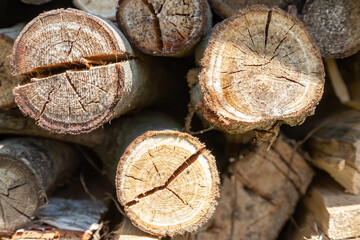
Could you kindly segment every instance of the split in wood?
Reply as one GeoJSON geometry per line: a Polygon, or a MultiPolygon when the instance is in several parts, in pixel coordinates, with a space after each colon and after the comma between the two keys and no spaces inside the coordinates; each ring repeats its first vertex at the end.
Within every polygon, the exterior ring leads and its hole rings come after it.
{"type": "Polygon", "coordinates": [[[188,74],[188,81],[191,88],[191,103],[201,117],[217,127],[230,133],[242,133],[252,130],[263,131],[265,135],[269,132],[274,132],[276,137],[280,125],[284,123],[293,126],[300,124],[310,115],[314,113],[315,108],[322,96],[324,83],[324,69],[320,53],[302,23],[296,18],[277,8],[268,9],[262,6],[255,6],[238,12],[216,26],[210,35],[197,47],[195,56],[200,68],[191,70],[188,74]]]}
{"type": "Polygon", "coordinates": [[[53,132],[76,134],[92,131],[111,119],[131,110],[151,104],[157,96],[161,72],[154,71],[145,60],[134,53],[124,36],[111,23],[94,16],[75,9],[58,9],[41,14],[29,23],[25,27],[15,42],[11,59],[12,71],[13,75],[26,75],[32,78],[30,83],[15,88],[14,93],[16,102],[23,113],[35,119],[38,125],[53,132]]]}
{"type": "Polygon", "coordinates": [[[181,57],[189,55],[193,52],[195,46],[212,26],[212,17],[209,5],[206,0],[169,0],[165,1],[161,0],[120,0],[116,13],[118,26],[131,43],[144,53],[159,56],[166,56],[181,57]]]}

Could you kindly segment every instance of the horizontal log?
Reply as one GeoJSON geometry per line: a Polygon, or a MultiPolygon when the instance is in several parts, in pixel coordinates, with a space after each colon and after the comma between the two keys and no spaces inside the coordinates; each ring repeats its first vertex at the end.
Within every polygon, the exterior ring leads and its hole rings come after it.
{"type": "Polygon", "coordinates": [[[118,4],[118,0],[106,0],[98,1],[78,0],[73,0],[73,4],[78,8],[89,13],[97,15],[107,19],[111,21],[115,21],[116,19],[116,8],[118,4]]]}

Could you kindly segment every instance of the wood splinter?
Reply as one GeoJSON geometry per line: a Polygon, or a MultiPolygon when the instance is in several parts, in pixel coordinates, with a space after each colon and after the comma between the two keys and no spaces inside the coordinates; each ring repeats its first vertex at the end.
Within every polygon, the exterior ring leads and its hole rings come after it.
{"type": "Polygon", "coordinates": [[[324,78],[324,69],[320,52],[303,25],[299,20],[276,7],[269,9],[263,6],[255,6],[238,12],[218,25],[208,37],[197,47],[195,55],[199,68],[190,70],[188,77],[188,81],[191,88],[191,105],[196,108],[199,115],[217,127],[231,133],[243,133],[253,129],[258,130],[264,135],[272,131],[277,132],[280,125],[284,123],[293,126],[300,124],[309,116],[313,114],[316,106],[320,100],[323,92],[324,78]]]}
{"type": "Polygon", "coordinates": [[[117,10],[116,16],[119,27],[131,43],[144,53],[157,56],[164,56],[183,57],[191,54],[195,46],[212,26],[212,15],[207,1],[203,0],[170,0],[166,1],[158,0],[153,1],[143,0],[120,0],[117,10]]]}
{"type": "Polygon", "coordinates": [[[15,100],[22,112],[36,120],[38,125],[52,132],[76,134],[92,131],[111,119],[131,110],[145,106],[153,102],[159,94],[158,85],[161,79],[159,71],[150,70],[151,66],[147,65],[146,61],[134,53],[124,36],[111,23],[97,17],[75,9],[58,9],[41,14],[26,25],[15,42],[11,59],[12,71],[13,75],[23,75],[31,77],[31,82],[14,89],[15,100]]]}

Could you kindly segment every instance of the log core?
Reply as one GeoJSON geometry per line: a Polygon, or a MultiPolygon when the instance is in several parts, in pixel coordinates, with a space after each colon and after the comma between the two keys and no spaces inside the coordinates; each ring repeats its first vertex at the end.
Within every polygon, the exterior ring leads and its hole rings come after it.
{"type": "Polygon", "coordinates": [[[121,30],[126,36],[132,44],[145,53],[158,56],[178,56],[189,55],[195,44],[200,41],[206,30],[211,29],[211,12],[207,2],[203,0],[188,0],[184,1],[176,0],[170,0],[166,1],[160,0],[120,0],[117,12],[117,22],[121,30]]]}
{"type": "Polygon", "coordinates": [[[195,84],[191,92],[193,105],[197,108],[208,121],[217,125],[231,133],[241,133],[252,129],[267,130],[279,123],[285,123],[291,125],[297,125],[303,122],[307,116],[312,114],[323,93],[324,77],[324,69],[320,53],[302,23],[294,17],[277,8],[268,9],[262,6],[255,6],[238,12],[218,25],[211,34],[208,40],[202,43],[197,50],[197,58],[201,60],[201,70],[197,80],[188,79],[195,84]]]}
{"type": "Polygon", "coordinates": [[[116,181],[118,198],[132,222],[143,231],[159,236],[171,236],[194,231],[208,220],[214,211],[218,194],[219,179],[214,158],[197,139],[187,134],[174,131],[149,131],[131,143],[119,162],[116,181]]]}

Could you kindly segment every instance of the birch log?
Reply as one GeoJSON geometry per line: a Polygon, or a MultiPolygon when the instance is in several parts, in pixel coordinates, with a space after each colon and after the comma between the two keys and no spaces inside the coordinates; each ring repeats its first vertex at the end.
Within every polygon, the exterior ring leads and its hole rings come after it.
{"type": "Polygon", "coordinates": [[[16,107],[15,98],[12,92],[13,88],[22,83],[26,79],[20,75],[15,77],[11,75],[10,58],[14,42],[25,25],[26,24],[20,23],[10,28],[6,28],[0,29],[0,49],[2,49],[0,57],[0,93],[1,91],[0,98],[0,109],[7,109],[11,108],[16,107]]]}
{"type": "Polygon", "coordinates": [[[188,81],[191,88],[191,105],[196,109],[200,116],[206,119],[210,124],[230,133],[243,133],[254,129],[265,135],[269,132],[277,132],[280,125],[284,123],[293,126],[300,124],[305,120],[307,116],[312,115],[323,93],[324,77],[324,68],[319,51],[301,22],[291,15],[277,8],[268,9],[262,6],[255,6],[238,12],[215,27],[211,34],[197,47],[196,58],[199,68],[190,70],[188,74],[188,81]]]}
{"type": "Polygon", "coordinates": [[[64,178],[72,172],[79,162],[80,157],[73,148],[63,143],[51,140],[31,138],[16,138],[0,141],[0,232],[6,232],[15,230],[33,219],[37,210],[43,206],[47,201],[47,197],[46,192],[51,191],[54,187],[55,182],[58,180],[64,181],[64,178]]]}
{"type": "Polygon", "coordinates": [[[145,53],[157,56],[166,56],[181,57],[189,55],[193,52],[195,46],[212,26],[212,16],[209,5],[206,0],[171,0],[165,1],[157,0],[153,1],[145,0],[120,0],[116,14],[118,26],[130,42],[140,50],[145,53]]]}
{"type": "Polygon", "coordinates": [[[328,58],[342,58],[350,56],[360,50],[360,2],[356,0],[346,0],[342,1],[330,0],[312,0],[306,2],[303,11],[303,21],[309,32],[319,47],[320,50],[323,57],[328,58]]]}
{"type": "Polygon", "coordinates": [[[99,0],[95,1],[83,0],[73,0],[73,4],[78,8],[89,13],[97,15],[107,19],[111,21],[115,21],[116,19],[115,14],[116,16],[116,9],[118,2],[118,0],[103,0],[99,1],[99,0]]]}
{"type": "Polygon", "coordinates": [[[31,82],[15,88],[14,93],[16,102],[22,112],[35,119],[38,125],[53,132],[76,134],[89,132],[99,127],[109,120],[132,110],[151,104],[161,92],[160,83],[163,72],[154,68],[145,59],[134,52],[125,38],[111,23],[89,14],[75,9],[59,9],[43,13],[27,24],[15,42],[11,59],[12,71],[13,75],[25,75],[31,77],[31,82]]]}

